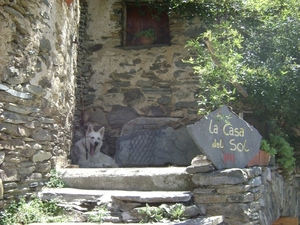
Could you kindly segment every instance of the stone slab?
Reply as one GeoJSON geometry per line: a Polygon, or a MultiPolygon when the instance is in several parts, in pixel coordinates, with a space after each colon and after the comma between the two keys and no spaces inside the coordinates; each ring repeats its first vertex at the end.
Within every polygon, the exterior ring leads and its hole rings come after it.
{"type": "MultiPolygon", "coordinates": [[[[224,224],[224,217],[222,216],[209,216],[207,217],[200,217],[195,219],[191,219],[184,221],[177,221],[158,223],[154,223],[156,225],[219,225],[224,224]]],[[[108,223],[104,222],[100,224],[103,225],[111,225],[116,224],[137,225],[141,223],[108,223]]],[[[51,225],[74,225],[74,223],[51,223],[51,225]]],[[[97,225],[100,223],[76,223],[76,225],[97,225]]],[[[49,223],[31,223],[33,224],[28,224],[31,225],[45,225],[49,223]]],[[[148,225],[153,225],[153,223],[143,223],[143,224],[148,225]]]]}
{"type": "Polygon", "coordinates": [[[187,127],[188,132],[189,132],[197,145],[210,160],[217,169],[234,168],[244,168],[253,157],[259,152],[260,148],[261,136],[257,130],[235,114],[229,110],[227,106],[223,106],[202,119],[196,123],[187,127]]]}
{"type": "Polygon", "coordinates": [[[107,202],[111,202],[115,199],[126,201],[142,203],[169,203],[188,202],[191,198],[191,193],[187,191],[181,192],[183,191],[134,191],[100,190],[86,190],[71,188],[45,188],[39,192],[39,197],[44,200],[50,200],[56,198],[60,199],[64,202],[73,202],[92,201],[96,201],[100,203],[107,202]]]}
{"type": "Polygon", "coordinates": [[[175,129],[167,124],[176,123],[178,119],[170,118],[137,118],[124,125],[120,136],[117,141],[117,150],[115,155],[115,159],[118,165],[122,167],[132,167],[155,166],[175,165],[176,166],[188,166],[193,158],[197,155],[201,153],[191,137],[187,131],[186,126],[176,129],[175,129]]]}
{"type": "Polygon", "coordinates": [[[187,191],[192,190],[195,186],[191,179],[192,175],[188,174],[185,167],[152,167],[150,168],[144,167],[142,168],[83,168],[57,169],[57,170],[63,181],[68,187],[86,189],[111,190],[125,190],[148,191],[187,191]]]}
{"type": "Polygon", "coordinates": [[[228,169],[220,171],[220,170],[210,173],[200,173],[194,174],[192,179],[195,184],[200,185],[214,186],[217,185],[233,185],[242,184],[248,182],[250,178],[249,174],[246,171],[248,170],[243,170],[238,168],[234,168],[232,169],[228,169]]]}

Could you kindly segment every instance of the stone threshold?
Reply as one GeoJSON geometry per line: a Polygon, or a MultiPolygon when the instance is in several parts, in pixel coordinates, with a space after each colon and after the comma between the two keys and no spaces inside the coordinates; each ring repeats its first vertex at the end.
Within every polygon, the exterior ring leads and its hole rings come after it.
{"type": "Polygon", "coordinates": [[[195,186],[191,179],[192,175],[186,172],[186,167],[141,167],[137,168],[70,168],[56,169],[59,175],[67,187],[82,189],[111,190],[124,190],[131,191],[129,190],[140,191],[188,191],[193,190],[195,186]]]}

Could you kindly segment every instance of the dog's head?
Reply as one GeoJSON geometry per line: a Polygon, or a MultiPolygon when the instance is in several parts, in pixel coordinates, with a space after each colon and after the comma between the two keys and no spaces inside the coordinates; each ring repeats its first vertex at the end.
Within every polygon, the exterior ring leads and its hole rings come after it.
{"type": "Polygon", "coordinates": [[[95,154],[95,149],[96,151],[97,147],[100,149],[103,143],[103,139],[104,135],[105,127],[100,128],[99,131],[95,132],[92,125],[90,124],[88,127],[86,134],[86,139],[88,143],[90,149],[90,153],[91,155],[95,154]]]}

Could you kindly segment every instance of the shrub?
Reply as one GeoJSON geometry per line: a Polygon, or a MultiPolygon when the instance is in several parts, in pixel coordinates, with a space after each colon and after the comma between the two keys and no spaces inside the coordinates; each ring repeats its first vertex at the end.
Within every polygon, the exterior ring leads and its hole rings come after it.
{"type": "Polygon", "coordinates": [[[48,182],[46,184],[47,187],[56,188],[60,188],[65,187],[65,184],[64,183],[58,175],[56,170],[51,170],[50,173],[50,178],[48,182]]]}
{"type": "Polygon", "coordinates": [[[63,215],[64,209],[58,206],[56,200],[43,201],[36,197],[27,202],[23,196],[19,201],[14,201],[10,204],[8,208],[2,212],[1,211],[1,216],[0,225],[5,225],[24,224],[44,222],[58,222],[63,221],[63,217],[60,215],[63,215]],[[53,217],[60,216],[58,220],[53,217]]]}

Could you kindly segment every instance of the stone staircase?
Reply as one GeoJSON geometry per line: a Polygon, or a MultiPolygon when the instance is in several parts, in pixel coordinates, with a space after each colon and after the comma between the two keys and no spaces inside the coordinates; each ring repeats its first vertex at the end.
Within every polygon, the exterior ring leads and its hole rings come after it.
{"type": "Polygon", "coordinates": [[[93,214],[93,209],[97,206],[105,206],[110,215],[104,217],[104,224],[137,224],[143,219],[142,215],[138,212],[141,207],[150,206],[159,206],[163,204],[171,206],[181,202],[184,206],[184,212],[187,217],[186,221],[169,221],[157,224],[183,225],[201,224],[210,225],[224,224],[223,216],[206,217],[206,212],[205,208],[193,204],[193,195],[191,191],[195,188],[195,184],[191,181],[191,175],[185,172],[186,167],[166,167],[160,168],[156,167],[152,168],[111,168],[83,169],[79,168],[67,169],[59,169],[58,173],[68,188],[45,188],[39,193],[39,197],[44,200],[59,199],[60,205],[77,212],[78,217],[74,218],[74,223],[82,222],[86,222],[88,215],[93,214]]]}

